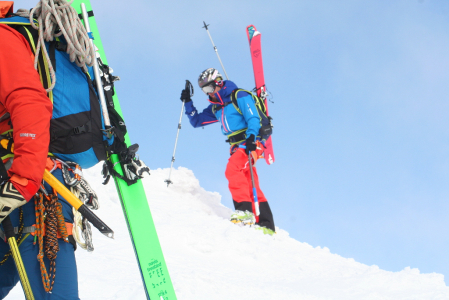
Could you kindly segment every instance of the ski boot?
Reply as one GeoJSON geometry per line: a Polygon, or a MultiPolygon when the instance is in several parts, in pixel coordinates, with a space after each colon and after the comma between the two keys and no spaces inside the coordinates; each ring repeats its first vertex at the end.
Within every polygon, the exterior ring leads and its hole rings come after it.
{"type": "Polygon", "coordinates": [[[256,225],[253,227],[257,230],[261,231],[265,234],[267,234],[271,236],[273,236],[276,232],[268,228],[262,226],[256,225]]]}
{"type": "Polygon", "coordinates": [[[255,224],[255,218],[253,213],[248,211],[249,210],[244,211],[236,210],[231,216],[230,221],[233,223],[241,225],[247,225],[251,226],[255,224]]]}

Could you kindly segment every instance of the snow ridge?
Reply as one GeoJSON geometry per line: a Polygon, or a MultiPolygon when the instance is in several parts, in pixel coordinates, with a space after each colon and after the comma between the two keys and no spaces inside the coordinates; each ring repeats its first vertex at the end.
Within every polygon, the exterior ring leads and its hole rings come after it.
{"type": "MultiPolygon", "coordinates": [[[[407,268],[399,272],[390,272],[379,269],[376,265],[368,266],[330,252],[328,248],[314,247],[290,238],[288,232],[278,228],[274,238],[252,228],[238,226],[229,222],[230,209],[221,205],[221,197],[218,193],[205,191],[191,170],[181,167],[172,171],[173,184],[168,187],[164,181],[168,175],[169,169],[155,169],[143,181],[151,210],[178,299],[182,300],[223,299],[259,299],[358,299],[449,299],[449,288],[445,285],[443,274],[420,274],[419,270],[407,268]]],[[[115,240],[109,240],[93,229],[95,251],[90,254],[80,248],[76,251],[81,299],[146,299],[119,201],[112,183],[107,186],[101,185],[100,166],[84,171],[87,178],[99,196],[101,203],[100,209],[97,213],[115,232],[115,240]]],[[[20,287],[16,287],[6,299],[23,299],[20,287]]]]}

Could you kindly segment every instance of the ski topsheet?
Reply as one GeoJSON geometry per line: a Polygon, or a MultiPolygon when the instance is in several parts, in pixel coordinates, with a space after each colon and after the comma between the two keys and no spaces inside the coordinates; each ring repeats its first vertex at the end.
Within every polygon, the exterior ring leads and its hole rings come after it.
{"type": "MultiPolygon", "coordinates": [[[[267,111],[267,116],[269,115],[267,99],[267,93],[265,85],[265,81],[264,77],[261,47],[261,33],[257,31],[254,25],[250,25],[246,28],[250,49],[252,62],[255,81],[257,94],[262,100],[263,98],[267,111]]],[[[265,144],[264,157],[268,165],[274,163],[275,159],[273,149],[271,135],[267,140],[265,144]]]]}
{"type": "MultiPolygon", "coordinates": [[[[174,290],[165,261],[151,214],[144,189],[140,180],[129,187],[125,181],[114,177],[117,190],[121,203],[141,275],[147,299],[156,300],[175,300],[176,296],[174,290]]],[[[101,58],[104,64],[108,64],[98,30],[94,14],[92,11],[90,0],[74,0],[72,5],[81,16],[81,3],[85,3],[89,18],[89,22],[94,39],[95,46],[97,47],[101,58]]],[[[118,173],[123,174],[119,162],[118,155],[114,155],[110,158],[113,164],[117,163],[114,168],[118,173]]],[[[115,108],[120,115],[122,114],[117,96],[117,92],[113,97],[115,108]]],[[[128,146],[131,145],[128,134],[125,137],[125,141],[128,146]]]]}

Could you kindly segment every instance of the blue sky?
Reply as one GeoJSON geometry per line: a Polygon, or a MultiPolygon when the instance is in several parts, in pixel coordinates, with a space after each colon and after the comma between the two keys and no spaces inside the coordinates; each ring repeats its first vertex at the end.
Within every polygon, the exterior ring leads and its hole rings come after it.
{"type": "MultiPolygon", "coordinates": [[[[230,79],[243,88],[252,89],[254,82],[245,27],[253,23],[261,33],[266,84],[274,99],[269,108],[274,120],[273,142],[277,161],[272,167],[259,160],[258,169],[262,188],[272,207],[276,224],[298,240],[316,246],[328,247],[331,252],[391,271],[398,271],[409,266],[426,273],[437,272],[449,277],[449,221],[449,185],[449,102],[449,2],[441,0],[337,1],[200,1],[147,1],[117,2],[102,0],[91,0],[110,65],[121,78],[116,87],[132,141],[140,144],[140,155],[151,168],[169,168],[181,105],[179,96],[187,78],[194,84],[200,72],[209,67],[221,68],[202,23],[206,21],[230,79]]],[[[195,130],[184,116],[174,165],[190,168],[206,190],[220,192],[224,206],[233,207],[224,172],[229,153],[218,124],[195,130]]],[[[194,103],[199,110],[205,108],[209,102],[195,84],[194,103]]],[[[36,1],[16,1],[16,8],[33,6],[36,1]]]]}

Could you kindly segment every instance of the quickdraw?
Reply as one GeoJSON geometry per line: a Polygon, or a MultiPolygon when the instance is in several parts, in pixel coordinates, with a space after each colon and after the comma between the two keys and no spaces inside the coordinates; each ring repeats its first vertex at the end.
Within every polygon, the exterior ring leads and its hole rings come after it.
{"type": "MultiPolygon", "coordinates": [[[[84,178],[81,167],[77,164],[73,162],[66,162],[56,159],[56,162],[60,163],[64,181],[70,188],[72,193],[82,201],[87,206],[92,210],[96,210],[100,208],[98,197],[95,192],[84,178]],[[73,176],[72,178],[71,172],[73,176]]],[[[91,226],[87,219],[82,216],[75,208],[72,209],[74,216],[74,223],[73,236],[77,244],[82,248],[90,252],[94,251],[91,226]]]]}
{"type": "Polygon", "coordinates": [[[89,184],[85,179],[83,175],[81,167],[77,164],[73,162],[64,162],[58,159],[54,160],[60,163],[63,176],[65,182],[71,189],[74,194],[85,204],[91,209],[95,210],[99,209],[99,203],[98,198],[96,194],[89,184]],[[71,171],[74,175],[73,178],[70,174],[71,171]]]}

